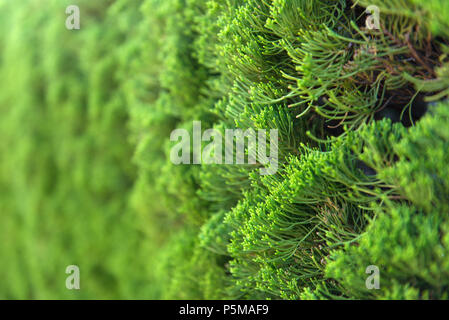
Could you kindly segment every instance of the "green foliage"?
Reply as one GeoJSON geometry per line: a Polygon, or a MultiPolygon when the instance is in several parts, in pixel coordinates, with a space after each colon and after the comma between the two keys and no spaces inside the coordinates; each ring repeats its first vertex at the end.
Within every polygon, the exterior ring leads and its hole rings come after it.
{"type": "Polygon", "coordinates": [[[99,4],[79,2],[80,7],[85,5],[83,29],[78,32],[71,32],[65,29],[65,3],[58,1],[46,1],[46,6],[35,8],[30,0],[20,5],[11,3],[1,10],[11,15],[9,21],[2,20],[2,29],[10,29],[2,43],[1,86],[1,173],[2,221],[0,225],[2,238],[0,249],[2,282],[0,296],[4,298],[70,299],[77,298],[117,298],[144,297],[152,292],[148,284],[146,255],[147,247],[137,229],[135,218],[129,209],[127,199],[135,174],[130,162],[133,147],[128,143],[126,123],[128,116],[116,71],[119,65],[117,51],[111,49],[121,44],[121,30],[107,28],[113,23],[107,17],[110,5],[106,2],[99,4]],[[66,267],[74,263],[80,267],[82,291],[70,291],[65,288],[66,267]]]}
{"type": "Polygon", "coordinates": [[[448,266],[449,154],[449,115],[448,28],[449,8],[444,0],[346,1],[308,0],[147,0],[75,1],[81,10],[81,30],[67,31],[64,24],[66,1],[47,0],[38,11],[30,0],[18,5],[0,0],[0,24],[5,31],[0,34],[0,111],[0,197],[1,223],[0,298],[23,298],[284,299],[448,299],[449,279],[448,266]],[[174,165],[170,160],[170,132],[181,127],[192,133],[194,121],[201,121],[203,129],[278,129],[279,169],[274,175],[260,176],[261,165],[174,165]],[[75,264],[81,267],[82,290],[75,292],[64,289],[66,265],[75,264]],[[371,4],[380,7],[380,31],[365,28],[365,8],[371,4]],[[368,290],[365,285],[367,266],[379,266],[381,290],[368,290]]]}

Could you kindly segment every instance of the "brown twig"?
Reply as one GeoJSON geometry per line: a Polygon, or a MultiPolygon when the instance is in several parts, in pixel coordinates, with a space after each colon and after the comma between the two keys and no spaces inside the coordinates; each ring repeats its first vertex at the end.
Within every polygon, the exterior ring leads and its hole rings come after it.
{"type": "Polygon", "coordinates": [[[433,69],[424,62],[419,55],[415,50],[410,42],[409,36],[410,38],[410,34],[409,32],[405,34],[405,37],[406,43],[410,51],[412,56],[414,57],[416,61],[422,65],[427,71],[435,77],[436,77],[436,75],[433,69]]]}

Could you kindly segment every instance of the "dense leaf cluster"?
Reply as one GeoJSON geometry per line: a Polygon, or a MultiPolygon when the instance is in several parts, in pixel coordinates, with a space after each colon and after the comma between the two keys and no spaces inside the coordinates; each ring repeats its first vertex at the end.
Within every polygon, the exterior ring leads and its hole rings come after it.
{"type": "Polygon", "coordinates": [[[449,6],[445,0],[344,1],[340,0],[155,0],[77,1],[82,13],[81,31],[67,31],[64,26],[65,1],[46,0],[43,9],[36,11],[30,0],[19,7],[0,0],[0,24],[9,31],[0,34],[0,105],[2,116],[0,120],[0,207],[2,211],[0,257],[1,297],[79,297],[63,288],[65,265],[78,264],[86,273],[86,290],[79,293],[84,298],[127,297],[206,299],[368,299],[448,298],[449,286],[449,130],[449,61],[449,6]],[[260,176],[259,165],[175,165],[170,162],[170,133],[179,127],[191,131],[193,121],[201,121],[203,128],[228,129],[279,129],[279,169],[275,175],[260,176]],[[367,290],[365,269],[372,264],[380,268],[380,290],[367,290]],[[380,30],[367,30],[365,8],[375,4],[380,10],[380,30]]]}

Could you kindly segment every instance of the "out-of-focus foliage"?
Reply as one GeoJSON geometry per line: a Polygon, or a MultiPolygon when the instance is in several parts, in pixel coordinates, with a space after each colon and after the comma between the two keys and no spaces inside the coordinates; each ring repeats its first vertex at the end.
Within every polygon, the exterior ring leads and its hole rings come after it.
{"type": "Polygon", "coordinates": [[[41,1],[25,0],[20,4],[0,0],[0,55],[0,238],[0,298],[76,298],[273,299],[448,298],[449,202],[449,126],[448,7],[444,0],[419,1],[271,0],[191,0],[41,1]],[[175,165],[170,162],[170,133],[179,127],[191,131],[193,121],[201,121],[203,129],[279,129],[279,170],[272,176],[260,176],[259,165],[175,165]],[[81,291],[66,290],[64,268],[72,263],[81,267],[81,291]],[[71,31],[65,29],[65,7],[73,3],[81,8],[81,30],[71,31]],[[380,30],[367,30],[365,8],[372,4],[380,8],[380,30]],[[381,289],[366,290],[367,266],[379,266],[381,289]]]}
{"type": "MultiPolygon", "coordinates": [[[[128,114],[119,76],[120,60],[118,47],[122,46],[126,38],[117,22],[107,17],[119,3],[112,6],[107,2],[78,1],[82,11],[82,30],[69,32],[65,27],[65,9],[68,4],[63,1],[23,1],[19,3],[7,2],[0,11],[8,18],[1,21],[3,33],[1,47],[0,135],[1,161],[0,171],[1,217],[0,274],[2,281],[0,292],[1,298],[116,298],[145,297],[154,291],[148,276],[152,255],[148,251],[149,245],[137,227],[138,223],[129,207],[128,199],[136,174],[131,162],[133,147],[129,142],[127,126],[128,114]],[[80,266],[82,291],[70,291],[65,288],[66,267],[73,264],[80,266]]],[[[137,4],[127,8],[123,15],[131,15],[139,9],[137,4]]]]}

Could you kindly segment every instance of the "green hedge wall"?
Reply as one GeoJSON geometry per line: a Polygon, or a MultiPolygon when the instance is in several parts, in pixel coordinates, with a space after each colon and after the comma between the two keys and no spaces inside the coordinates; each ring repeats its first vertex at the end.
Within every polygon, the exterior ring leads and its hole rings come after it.
{"type": "Polygon", "coordinates": [[[107,0],[99,1],[23,0],[20,4],[0,0],[0,130],[0,278],[0,298],[71,299],[145,298],[160,299],[447,299],[449,291],[449,104],[449,4],[443,0],[350,1],[346,0],[107,0]],[[275,175],[260,176],[258,165],[172,165],[170,133],[179,127],[191,131],[193,121],[201,121],[203,128],[228,129],[279,129],[279,169],[275,175]],[[65,268],[72,263],[81,266],[81,291],[65,289],[65,268]],[[65,7],[74,4],[81,8],[81,30],[65,29],[65,7]],[[380,290],[367,290],[365,269],[372,264],[380,268],[380,290]],[[380,11],[380,30],[365,28],[367,6],[376,5],[380,11]]]}

